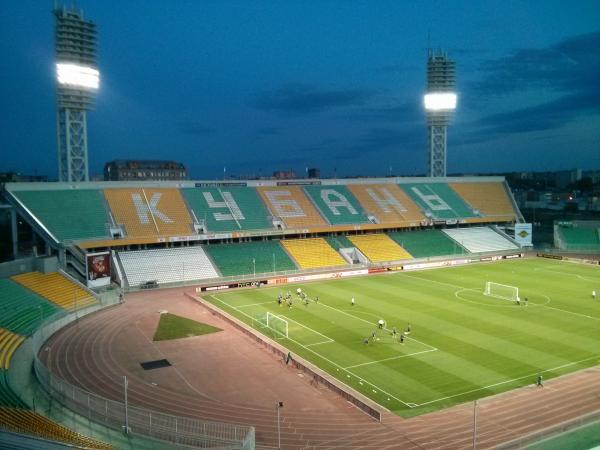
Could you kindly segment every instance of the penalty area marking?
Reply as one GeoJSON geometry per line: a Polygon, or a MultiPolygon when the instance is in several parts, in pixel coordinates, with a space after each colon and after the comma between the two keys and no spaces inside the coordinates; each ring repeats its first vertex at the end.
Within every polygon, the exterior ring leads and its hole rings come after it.
{"type": "MultiPolygon", "coordinates": [[[[458,290],[454,292],[455,297],[461,300],[474,304],[478,305],[494,307],[514,308],[515,301],[498,297],[490,296],[493,298],[507,302],[511,303],[510,305],[504,304],[497,304],[490,302],[480,302],[475,300],[471,300],[459,295],[463,292],[468,291],[472,291],[480,294],[486,296],[478,290],[473,288],[466,288],[458,290]]],[[[546,299],[546,303],[540,304],[530,302],[531,305],[536,306],[544,306],[551,302],[551,298],[543,294],[535,294],[541,296],[546,299]]]]}
{"type": "MultiPolygon", "coordinates": [[[[342,370],[348,373],[347,377],[350,378],[351,375],[357,378],[361,383],[361,381],[380,391],[380,392],[410,408],[413,408],[414,403],[408,403],[368,381],[355,374],[310,348],[287,336],[288,340],[305,349],[305,350],[314,354],[318,357],[328,362],[337,368],[342,370]]],[[[252,320],[256,320],[253,317],[237,308],[222,300],[215,295],[209,295],[211,297],[224,305],[233,309],[252,320]]],[[[386,407],[377,402],[376,403],[381,407],[389,411],[386,407]]]]}
{"type": "Polygon", "coordinates": [[[270,301],[266,301],[264,302],[256,303],[241,305],[238,306],[238,308],[244,308],[253,306],[257,306],[267,304],[271,304],[274,302],[270,301]]]}
{"type": "Polygon", "coordinates": [[[428,353],[435,351],[437,351],[437,349],[430,349],[424,351],[411,353],[397,356],[363,363],[353,365],[344,367],[344,369],[348,369],[353,368],[379,363],[387,361],[395,360],[407,357],[414,356],[421,354],[428,353]]]}

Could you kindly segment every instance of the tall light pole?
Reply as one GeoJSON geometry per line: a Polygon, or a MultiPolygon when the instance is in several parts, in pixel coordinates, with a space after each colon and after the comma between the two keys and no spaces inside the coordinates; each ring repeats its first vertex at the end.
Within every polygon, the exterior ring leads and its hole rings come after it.
{"type": "Polygon", "coordinates": [[[279,401],[276,405],[277,415],[277,419],[278,439],[278,450],[281,450],[281,440],[280,421],[280,409],[284,406],[283,402],[279,401]]]}
{"type": "Polygon", "coordinates": [[[446,53],[436,53],[430,50],[428,55],[427,68],[427,88],[424,97],[424,103],[427,114],[428,130],[428,146],[427,150],[428,164],[428,177],[445,177],[447,173],[446,167],[447,163],[447,126],[457,104],[455,62],[447,57],[446,53]]]}
{"type": "Polygon", "coordinates": [[[88,157],[87,122],[86,112],[93,108],[94,99],[99,86],[100,75],[97,68],[96,47],[96,26],[93,22],[84,19],[82,10],[57,6],[53,11],[55,18],[55,40],[57,96],[57,132],[59,181],[70,182],[89,181],[88,157]]]}

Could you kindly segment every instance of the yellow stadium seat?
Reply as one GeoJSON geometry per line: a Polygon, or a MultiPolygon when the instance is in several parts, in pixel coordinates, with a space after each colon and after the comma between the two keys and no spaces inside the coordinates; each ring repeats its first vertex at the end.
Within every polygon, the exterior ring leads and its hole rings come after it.
{"type": "Polygon", "coordinates": [[[516,216],[514,208],[503,183],[501,182],[478,182],[470,183],[449,183],[450,187],[456,192],[473,208],[479,211],[482,215],[502,219],[514,220],[516,216]]]}
{"type": "Polygon", "coordinates": [[[52,302],[63,308],[71,311],[87,307],[97,303],[96,299],[87,291],[58,272],[43,274],[39,272],[30,272],[11,277],[11,279],[52,302]]]}
{"type": "Polygon", "coordinates": [[[413,257],[402,247],[385,234],[380,233],[378,234],[368,234],[364,235],[348,236],[348,238],[367,258],[373,262],[395,261],[397,260],[410,259],[413,257]]]}
{"type": "Polygon", "coordinates": [[[128,237],[171,236],[185,236],[193,234],[192,220],[184,201],[179,190],[174,188],[166,188],[160,189],[152,188],[118,189],[104,189],[104,193],[115,221],[124,226],[128,237]]]}
{"type": "Polygon", "coordinates": [[[258,187],[257,189],[260,195],[270,212],[272,216],[282,219],[287,228],[304,228],[320,226],[326,226],[327,224],[299,186],[282,186],[280,187],[258,187]]]}
{"type": "Polygon", "coordinates": [[[313,239],[282,240],[281,242],[290,255],[295,259],[301,269],[338,266],[347,264],[345,260],[329,245],[325,239],[321,238],[315,238],[313,239]]]}
{"type": "Polygon", "coordinates": [[[13,355],[16,350],[21,344],[24,341],[25,337],[21,336],[6,329],[0,328],[0,368],[5,370],[9,369],[11,359],[13,355]]]}
{"type": "Polygon", "coordinates": [[[71,430],[33,411],[20,408],[4,407],[0,407],[0,425],[5,429],[20,433],[36,436],[46,439],[66,443],[79,448],[103,450],[110,450],[115,448],[111,445],[97,440],[71,430]]]}

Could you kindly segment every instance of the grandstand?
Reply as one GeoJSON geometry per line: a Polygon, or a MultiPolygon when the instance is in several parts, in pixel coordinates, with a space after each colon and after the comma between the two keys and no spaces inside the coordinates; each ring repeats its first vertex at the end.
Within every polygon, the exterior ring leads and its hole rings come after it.
{"type": "Polygon", "coordinates": [[[456,220],[476,217],[479,215],[471,208],[466,203],[447,183],[435,182],[428,182],[426,183],[410,183],[402,184],[401,187],[422,210],[427,217],[437,220],[447,219],[456,220]]]}
{"type": "Polygon", "coordinates": [[[124,270],[125,276],[130,287],[136,287],[148,282],[155,282],[163,284],[215,278],[219,275],[201,246],[190,247],[119,252],[118,256],[124,270]]]}
{"type": "Polygon", "coordinates": [[[6,329],[0,328],[0,369],[4,370],[8,370],[10,365],[10,361],[14,353],[18,346],[22,343],[25,338],[21,336],[6,329]]]}
{"type": "Polygon", "coordinates": [[[332,248],[324,238],[314,238],[312,239],[304,239],[286,240],[282,241],[283,246],[296,262],[301,269],[340,266],[346,264],[345,260],[341,257],[339,253],[332,248]]]}
{"type": "Polygon", "coordinates": [[[60,273],[56,272],[45,274],[38,272],[31,272],[18,275],[12,277],[12,279],[30,290],[36,293],[62,308],[71,311],[91,306],[97,303],[93,295],[60,273]]]}
{"type": "Polygon", "coordinates": [[[398,185],[390,184],[354,184],[347,187],[360,203],[363,207],[367,215],[375,218],[377,223],[394,226],[409,227],[413,227],[418,226],[426,218],[416,205],[398,185]]]}
{"type": "Polygon", "coordinates": [[[515,210],[506,187],[504,183],[494,182],[481,182],[479,183],[449,183],[449,186],[465,200],[472,208],[491,220],[503,220],[512,221],[516,220],[515,210]]]}
{"type": "Polygon", "coordinates": [[[400,232],[389,232],[388,235],[406,250],[415,258],[422,258],[447,255],[463,254],[467,252],[460,244],[450,238],[440,230],[433,229],[429,230],[408,231],[400,232]]]}
{"type": "Polygon", "coordinates": [[[297,186],[287,186],[283,187],[259,187],[258,191],[269,211],[274,218],[282,220],[287,228],[302,228],[320,226],[325,226],[326,222],[306,196],[301,187],[297,186]]]}
{"type": "Polygon", "coordinates": [[[492,252],[496,251],[517,250],[518,246],[506,237],[495,231],[487,227],[474,227],[470,228],[450,229],[445,229],[444,232],[446,234],[457,243],[472,253],[492,252]]]}
{"type": "Polygon", "coordinates": [[[325,187],[319,186],[305,186],[304,190],[327,222],[332,225],[366,223],[370,222],[369,218],[365,215],[361,206],[351,193],[346,186],[329,186],[325,187]]]}
{"type": "Polygon", "coordinates": [[[377,263],[377,262],[396,261],[400,260],[411,259],[412,257],[407,251],[395,242],[390,237],[385,234],[380,233],[378,234],[370,234],[349,236],[349,240],[371,261],[377,263]]]}
{"type": "Polygon", "coordinates": [[[248,242],[232,244],[221,244],[204,246],[206,251],[215,265],[223,276],[234,276],[266,273],[293,270],[297,270],[296,266],[290,257],[284,250],[278,241],[264,241],[260,242],[248,242]]]}
{"type": "Polygon", "coordinates": [[[592,252],[600,252],[600,221],[557,221],[554,225],[555,244],[558,248],[569,251],[579,251],[587,253],[592,252]]]}

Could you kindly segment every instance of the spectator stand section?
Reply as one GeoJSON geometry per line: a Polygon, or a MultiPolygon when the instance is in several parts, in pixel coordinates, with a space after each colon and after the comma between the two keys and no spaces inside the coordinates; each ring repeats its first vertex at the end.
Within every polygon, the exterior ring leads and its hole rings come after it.
{"type": "Polygon", "coordinates": [[[467,250],[440,230],[433,229],[421,230],[397,232],[389,232],[388,234],[392,239],[406,250],[415,258],[426,258],[450,255],[461,255],[469,252],[467,250]]]}
{"type": "Polygon", "coordinates": [[[426,217],[435,221],[458,222],[464,222],[466,219],[480,217],[480,215],[466,204],[464,200],[454,191],[450,187],[447,183],[437,182],[431,182],[427,183],[407,183],[399,185],[421,209],[425,214],[426,217]]]}
{"type": "Polygon", "coordinates": [[[600,221],[556,221],[554,224],[554,236],[555,246],[561,250],[585,253],[600,253],[600,221]]]}
{"type": "Polygon", "coordinates": [[[251,231],[270,230],[274,228],[273,221],[269,219],[269,214],[256,189],[248,187],[230,186],[226,187],[213,187],[185,188],[181,190],[182,194],[188,205],[198,229],[205,233],[224,233],[236,231],[251,231]]]}
{"type": "Polygon", "coordinates": [[[327,221],[331,225],[363,224],[370,223],[376,223],[376,217],[368,218],[361,205],[354,197],[346,186],[305,186],[304,190],[316,208],[327,221]]]}
{"type": "Polygon", "coordinates": [[[477,222],[489,221],[487,222],[515,222],[517,219],[517,214],[505,182],[470,182],[468,183],[449,183],[449,186],[456,192],[476,211],[483,217],[476,219],[477,222]]]}
{"type": "Polygon", "coordinates": [[[357,200],[359,201],[368,217],[373,217],[377,223],[391,227],[403,228],[408,227],[417,227],[421,225],[426,218],[418,207],[398,185],[392,184],[350,184],[347,187],[357,200]]]}
{"type": "Polygon", "coordinates": [[[208,245],[204,247],[213,262],[221,274],[225,277],[243,276],[268,273],[275,273],[299,270],[288,254],[282,247],[279,240],[272,241],[247,242],[237,243],[208,245]]]}
{"type": "Polygon", "coordinates": [[[471,253],[476,253],[493,252],[519,249],[518,245],[514,243],[494,230],[488,227],[473,227],[467,228],[447,229],[443,230],[444,233],[471,253]]]}

